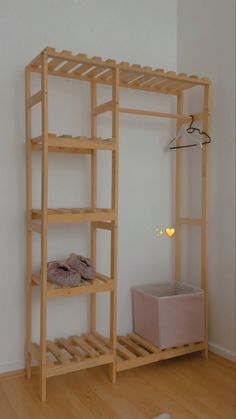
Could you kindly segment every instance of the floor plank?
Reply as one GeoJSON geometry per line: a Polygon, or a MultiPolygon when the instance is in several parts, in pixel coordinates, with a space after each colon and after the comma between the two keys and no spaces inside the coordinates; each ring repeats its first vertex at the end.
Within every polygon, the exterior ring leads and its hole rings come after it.
{"type": "Polygon", "coordinates": [[[47,382],[47,403],[40,403],[39,394],[38,376],[34,374],[30,381],[23,378],[16,378],[0,382],[0,419],[150,419],[159,414],[166,412],[170,414],[173,419],[235,419],[236,408],[235,403],[236,388],[235,383],[235,370],[214,359],[204,360],[198,353],[149,365],[119,373],[116,386],[110,383],[107,376],[107,367],[100,367],[51,378],[47,382]]]}

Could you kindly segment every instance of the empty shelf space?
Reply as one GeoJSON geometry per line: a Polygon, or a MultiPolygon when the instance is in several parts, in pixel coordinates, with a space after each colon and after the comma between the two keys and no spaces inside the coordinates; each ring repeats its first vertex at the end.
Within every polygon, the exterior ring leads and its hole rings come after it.
{"type": "MultiPolygon", "coordinates": [[[[112,363],[113,361],[113,356],[109,342],[107,345],[100,337],[100,335],[86,334],[79,336],[72,336],[68,338],[58,338],[53,341],[49,340],[47,342],[47,357],[46,361],[47,369],[47,377],[58,375],[96,366],[112,363]]],[[[40,346],[37,342],[30,345],[30,346],[28,351],[36,363],[40,363],[40,346]]]]}
{"type": "MultiPolygon", "coordinates": [[[[116,61],[112,59],[103,60],[101,57],[94,57],[90,58],[85,54],[79,54],[75,55],[68,51],[57,52],[54,48],[48,48],[43,51],[49,56],[48,70],[49,74],[57,76],[88,81],[95,80],[99,83],[111,84],[113,76],[113,69],[118,68],[120,71],[120,86],[135,89],[139,89],[149,91],[159,91],[165,93],[175,94],[186,89],[196,86],[204,86],[210,83],[208,79],[204,77],[200,78],[195,75],[190,75],[183,73],[178,74],[174,71],[166,71],[160,68],[154,69],[149,66],[143,66],[136,64],[131,64],[127,62],[116,63],[116,61]]],[[[30,70],[34,72],[41,72],[42,66],[40,54],[30,64],[30,70]]]]}
{"type": "MultiPolygon", "coordinates": [[[[57,209],[48,209],[48,215],[47,219],[48,223],[63,223],[68,222],[103,221],[107,221],[105,220],[111,221],[115,220],[115,211],[111,209],[97,208],[96,209],[90,208],[59,208],[57,209]]],[[[41,210],[33,209],[32,212],[32,220],[41,220],[41,210]]]]}
{"type": "MultiPolygon", "coordinates": [[[[92,150],[115,150],[116,146],[115,140],[110,138],[104,139],[100,138],[91,138],[79,136],[77,137],[73,137],[69,135],[62,135],[58,136],[52,133],[49,133],[48,138],[48,147],[49,151],[56,152],[82,153],[90,154],[92,150]]],[[[31,146],[34,151],[42,150],[42,136],[30,139],[31,146]]]]}
{"type": "Polygon", "coordinates": [[[117,337],[117,371],[120,371],[140,366],[159,361],[186,354],[203,350],[206,347],[204,342],[188,344],[183,346],[172,348],[164,349],[162,350],[150,343],[140,336],[134,333],[132,333],[125,336],[121,336],[117,337]]]}
{"type": "MultiPolygon", "coordinates": [[[[47,284],[47,297],[50,298],[72,296],[102,292],[111,291],[114,289],[114,283],[113,279],[101,274],[97,273],[96,278],[92,280],[84,280],[79,286],[73,287],[62,287],[58,285],[52,283],[48,281],[47,284]]],[[[33,285],[40,285],[41,279],[39,274],[33,274],[32,279],[33,285]]]]}

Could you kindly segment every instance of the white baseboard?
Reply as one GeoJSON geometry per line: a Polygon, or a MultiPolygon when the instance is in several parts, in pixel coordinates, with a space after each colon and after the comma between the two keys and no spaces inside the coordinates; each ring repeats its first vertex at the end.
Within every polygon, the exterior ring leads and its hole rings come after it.
{"type": "Polygon", "coordinates": [[[220,347],[221,346],[209,342],[209,350],[218,355],[231,361],[236,362],[236,353],[234,352],[228,351],[227,349],[220,347]]]}
{"type": "Polygon", "coordinates": [[[7,373],[12,371],[16,371],[24,369],[24,362],[20,361],[12,361],[14,362],[0,363],[0,374],[3,373],[7,373]]]}

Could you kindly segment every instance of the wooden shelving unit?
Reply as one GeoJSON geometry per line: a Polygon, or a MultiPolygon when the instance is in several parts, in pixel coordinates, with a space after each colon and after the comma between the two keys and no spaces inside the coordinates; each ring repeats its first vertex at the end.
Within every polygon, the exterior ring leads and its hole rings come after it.
{"type": "Polygon", "coordinates": [[[46,381],[48,377],[108,363],[111,381],[116,382],[116,372],[196,351],[203,351],[206,357],[208,349],[207,262],[207,236],[208,214],[207,195],[208,173],[207,169],[208,147],[202,147],[202,213],[200,219],[182,218],[181,213],[181,151],[176,153],[175,277],[177,281],[181,281],[181,226],[185,224],[190,226],[197,225],[201,228],[201,285],[205,292],[205,341],[179,347],[161,350],[134,333],[117,337],[116,328],[117,296],[117,238],[118,216],[118,170],[119,148],[119,113],[125,113],[155,117],[175,119],[177,129],[192,119],[183,113],[183,105],[184,91],[197,86],[203,87],[203,112],[194,115],[194,120],[202,122],[205,131],[209,130],[210,100],[211,82],[206,78],[199,78],[194,75],[190,76],[160,69],[155,69],[125,62],[117,63],[111,59],[103,60],[99,57],[88,58],[85,54],[74,55],[69,51],[56,52],[54,48],[45,48],[26,68],[26,133],[27,155],[27,325],[26,348],[26,368],[27,378],[31,376],[32,358],[39,364],[40,373],[41,401],[46,400],[46,381]],[[96,279],[85,282],[74,288],[60,287],[50,284],[47,280],[47,247],[48,225],[52,223],[85,222],[91,222],[91,261],[96,267],[96,237],[98,229],[110,230],[111,234],[111,276],[109,277],[97,272],[96,279]],[[91,138],[65,135],[60,136],[48,132],[48,79],[51,75],[89,82],[91,87],[91,138]],[[48,155],[51,152],[87,154],[91,156],[91,208],[48,208],[48,155]],[[57,339],[53,342],[46,339],[46,309],[48,299],[83,294],[91,294],[90,329],[88,334],[57,339]],[[120,108],[119,103],[119,87],[150,92],[175,95],[177,104],[177,113],[166,113],[130,108],[120,108]],[[97,208],[97,150],[110,150],[112,154],[112,195],[110,208],[97,208]],[[96,293],[110,291],[110,338],[99,335],[96,329],[96,293]],[[32,209],[32,154],[35,150],[42,153],[41,209],[32,209]],[[40,343],[32,343],[32,290],[34,286],[40,287],[41,310],[40,319],[40,343]],[[108,111],[112,112],[112,138],[101,139],[97,135],[97,116],[108,111]],[[40,273],[33,273],[32,268],[32,238],[34,232],[41,235],[41,262],[40,273]],[[31,108],[37,104],[41,104],[42,116],[42,128],[40,137],[32,138],[31,129],[31,108]],[[96,88],[98,83],[112,86],[112,97],[110,101],[97,106],[97,92],[96,88]],[[38,73],[41,77],[41,89],[32,96],[30,79],[31,73],[38,73]]]}

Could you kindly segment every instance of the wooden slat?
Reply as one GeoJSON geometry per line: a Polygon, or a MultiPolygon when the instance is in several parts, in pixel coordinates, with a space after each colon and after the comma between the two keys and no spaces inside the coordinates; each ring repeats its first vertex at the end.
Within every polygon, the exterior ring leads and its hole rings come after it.
{"type": "Polygon", "coordinates": [[[28,350],[31,355],[35,362],[36,361],[39,365],[40,361],[40,348],[38,344],[36,343],[31,343],[29,346],[28,350]]]}
{"type": "MultiPolygon", "coordinates": [[[[138,81],[136,78],[136,81],[133,82],[132,79],[129,83],[129,84],[136,83],[134,84],[139,83],[137,84],[144,83],[146,81],[150,80],[150,78],[154,77],[152,76],[146,75],[148,76],[143,75],[139,75],[138,81]]],[[[152,70],[152,67],[147,66],[142,68],[144,69],[142,70],[148,70],[148,71],[152,70]]]]}
{"type": "Polygon", "coordinates": [[[98,272],[96,272],[96,274],[97,278],[98,278],[106,283],[107,281],[108,283],[111,279],[109,276],[102,274],[98,272]]]}
{"type": "MultiPolygon", "coordinates": [[[[64,64],[64,65],[60,67],[60,71],[65,72],[67,72],[71,70],[78,65],[78,61],[74,62],[75,61],[69,61],[64,64]]],[[[75,56],[78,58],[86,59],[87,57],[87,55],[82,53],[79,53],[79,54],[75,56]]]]}
{"type": "MultiPolygon", "coordinates": [[[[48,67],[49,70],[54,70],[58,67],[60,67],[58,66],[66,60],[63,58],[57,57],[55,58],[54,58],[49,62],[48,67]]],[[[62,55],[64,53],[69,55],[72,56],[72,53],[69,51],[62,51],[62,55]]]]}
{"type": "MultiPolygon", "coordinates": [[[[74,137],[67,135],[56,136],[51,134],[48,140],[48,146],[57,148],[74,149],[91,150],[95,149],[99,150],[111,150],[115,149],[115,141],[110,138],[104,139],[98,138],[78,137],[74,137]]],[[[42,143],[42,136],[31,139],[32,148],[34,151],[34,145],[36,144],[38,145],[42,143]]]]}
{"type": "Polygon", "coordinates": [[[142,347],[137,344],[130,339],[129,339],[126,337],[120,336],[117,338],[119,343],[123,345],[128,349],[135,354],[139,356],[146,356],[150,354],[150,352],[149,352],[142,347]]]}
{"type": "Polygon", "coordinates": [[[68,353],[70,353],[77,361],[81,361],[83,358],[79,351],[64,338],[58,338],[56,341],[57,344],[66,349],[68,353]]]}
{"type": "MultiPolygon", "coordinates": [[[[175,80],[170,80],[165,78],[164,80],[160,80],[159,82],[153,84],[159,87],[164,88],[164,87],[169,88],[171,87],[173,82],[175,82],[175,80]]],[[[165,76],[167,75],[171,75],[175,76],[176,74],[177,73],[173,71],[169,71],[165,73],[164,72],[165,76]]],[[[152,83],[151,86],[153,86],[152,83]]]]}
{"type": "MultiPolygon", "coordinates": [[[[32,343],[29,348],[29,351],[33,359],[39,364],[40,364],[40,347],[38,343],[32,343]]],[[[54,366],[54,362],[51,361],[47,355],[46,359],[47,367],[50,367],[54,366]]]]}
{"type": "Polygon", "coordinates": [[[175,80],[171,80],[167,78],[166,79],[166,75],[170,76],[170,75],[174,77],[176,74],[176,72],[172,71],[164,72],[164,71],[162,72],[163,78],[162,76],[157,78],[158,79],[151,81],[152,82],[148,83],[148,86],[153,87],[158,87],[162,88],[167,87],[169,88],[173,82],[174,81],[175,83],[175,80]]]}
{"type": "Polygon", "coordinates": [[[145,86],[148,88],[158,88],[159,84],[163,81],[167,81],[166,80],[164,77],[158,76],[159,77],[154,77],[151,81],[146,83],[145,86]]]}
{"type": "MultiPolygon", "coordinates": [[[[157,69],[154,71],[159,73],[158,77],[155,75],[151,74],[147,75],[143,75],[142,77],[145,82],[145,87],[148,87],[152,85],[161,81],[161,80],[165,80],[164,78],[159,75],[166,73],[165,72],[163,69],[157,69]]],[[[135,84],[135,87],[139,87],[143,85],[142,80],[139,81],[142,83],[139,83],[135,84]]],[[[148,69],[148,67],[144,67],[147,69],[148,69]]]]}
{"type": "Polygon", "coordinates": [[[91,343],[94,348],[100,351],[104,354],[110,354],[111,352],[111,350],[105,346],[105,344],[98,340],[94,335],[90,334],[86,334],[84,335],[83,335],[86,340],[91,343]]]}
{"type": "Polygon", "coordinates": [[[89,344],[84,340],[84,338],[76,336],[72,336],[71,339],[74,343],[83,349],[90,357],[94,358],[99,356],[99,352],[95,349],[89,344]]]}
{"type": "Polygon", "coordinates": [[[33,95],[29,97],[28,96],[27,103],[27,107],[30,108],[42,101],[42,90],[39,91],[33,95]]]}
{"type": "MultiPolygon", "coordinates": [[[[97,62],[95,58],[94,60],[91,58],[79,59],[75,56],[70,53],[62,52],[59,53],[55,51],[55,49],[47,47],[45,50],[50,57],[57,58],[64,58],[64,60],[81,62],[85,64],[90,64],[94,66],[98,65],[102,67],[108,67],[107,63],[103,61],[100,63],[97,62]]],[[[160,69],[154,70],[145,70],[144,68],[137,64],[130,66],[129,63],[123,63],[117,64],[119,63],[113,64],[111,62],[110,66],[112,69],[116,67],[123,71],[131,71],[139,74],[159,76],[161,73],[160,69]]],[[[170,72],[165,72],[164,76],[172,80],[179,80],[185,82],[190,82],[196,85],[209,85],[209,79],[205,78],[198,79],[192,76],[183,76],[174,74],[167,74],[170,72]]]]}
{"type": "Polygon", "coordinates": [[[143,74],[142,73],[138,74],[133,71],[134,70],[141,70],[142,67],[140,65],[136,64],[127,67],[127,71],[121,71],[120,74],[120,78],[121,82],[126,83],[130,82],[130,81],[135,79],[139,77],[143,74]]]}
{"type": "Polygon", "coordinates": [[[94,227],[98,229],[111,230],[115,227],[114,226],[113,223],[109,222],[94,222],[94,227]]]}
{"type": "Polygon", "coordinates": [[[48,286],[47,293],[47,297],[50,298],[68,297],[72,296],[76,296],[86,294],[91,294],[101,292],[112,291],[114,287],[113,283],[113,279],[103,283],[100,282],[102,281],[93,280],[91,284],[87,281],[81,284],[80,286],[76,287],[56,287],[56,288],[48,286]]]}
{"type": "Polygon", "coordinates": [[[109,81],[112,77],[112,69],[109,69],[105,71],[99,78],[99,80],[104,81],[109,81]]]}
{"type": "Polygon", "coordinates": [[[142,76],[137,79],[137,77],[133,82],[132,79],[129,83],[129,85],[135,84],[133,85],[137,86],[141,86],[149,82],[150,83],[153,79],[154,81],[154,76],[146,75],[148,76],[142,76]]]}
{"type": "Polygon", "coordinates": [[[52,367],[47,369],[47,377],[50,377],[68,373],[85,369],[108,364],[112,363],[113,359],[113,355],[111,354],[112,355],[106,354],[108,355],[102,355],[98,357],[94,358],[88,358],[79,362],[70,362],[69,364],[65,364],[52,367]]]}
{"type": "Polygon", "coordinates": [[[111,344],[110,340],[106,337],[105,337],[96,331],[93,335],[99,340],[109,347],[110,348],[111,348],[111,344]]]}
{"type": "Polygon", "coordinates": [[[178,92],[181,92],[190,88],[194,87],[196,86],[191,83],[186,82],[182,82],[178,81],[176,86],[172,87],[178,92]]]}
{"type": "Polygon", "coordinates": [[[136,355],[128,349],[119,343],[117,343],[117,350],[118,354],[124,357],[124,358],[129,360],[137,358],[136,357],[136,355]]]}
{"type": "MultiPolygon", "coordinates": [[[[45,50],[50,58],[63,58],[65,62],[66,61],[70,61],[77,62],[80,64],[89,64],[92,66],[99,66],[105,68],[110,67],[115,69],[116,65],[117,64],[109,63],[106,61],[100,61],[96,58],[100,58],[101,57],[96,57],[88,58],[87,56],[83,57],[84,56],[73,55],[71,52],[67,53],[66,51],[60,52],[56,52],[54,48],[47,47],[45,50]]],[[[84,55],[86,54],[82,54],[80,55],[84,55]]]]}
{"type": "MultiPolygon", "coordinates": [[[[177,90],[173,89],[168,89],[155,87],[155,86],[151,88],[145,85],[144,83],[144,86],[136,86],[127,84],[120,81],[120,87],[128,88],[134,90],[138,90],[148,92],[157,92],[161,94],[177,95],[179,93],[177,90]]],[[[75,80],[80,80],[87,81],[91,82],[91,77],[86,76],[86,74],[81,76],[82,75],[76,75],[76,74],[61,72],[59,68],[57,71],[51,70],[49,72],[50,75],[58,77],[67,78],[75,80]]],[[[109,75],[105,73],[95,79],[96,83],[100,83],[106,85],[111,85],[112,83],[112,69],[106,71],[109,72],[109,75]]],[[[34,67],[29,68],[31,71],[37,73],[41,73],[39,72],[41,71],[34,67]]],[[[191,85],[191,87],[195,87],[192,84],[191,85]]]]}
{"type": "MultiPolygon", "coordinates": [[[[167,350],[160,350],[159,348],[153,347],[158,351],[152,351],[152,353],[145,356],[139,356],[132,359],[119,360],[117,364],[117,372],[122,371],[140,366],[145,365],[162,360],[164,360],[175,357],[180,356],[191,353],[201,351],[207,346],[203,341],[202,343],[191,344],[175,348],[165,349],[167,350]]],[[[142,346],[147,345],[151,345],[150,348],[153,346],[135,334],[131,334],[127,336],[135,336],[131,338],[141,340],[143,344],[142,346]]]]}
{"type": "MultiPolygon", "coordinates": [[[[76,211],[74,210],[73,212],[69,213],[62,212],[62,213],[53,212],[49,212],[47,217],[48,223],[53,223],[51,224],[57,223],[76,222],[95,221],[114,220],[115,218],[115,212],[112,210],[107,210],[107,211],[103,209],[100,210],[98,209],[94,212],[90,211],[92,210],[86,211],[76,211]]],[[[33,209],[32,212],[32,219],[37,219],[37,220],[41,219],[41,212],[42,211],[33,209]]]]}
{"type": "Polygon", "coordinates": [[[33,274],[31,280],[32,278],[33,283],[37,285],[40,285],[41,283],[41,276],[38,274],[33,274]]]}
{"type": "Polygon", "coordinates": [[[42,63],[42,53],[41,53],[33,59],[30,64],[30,66],[39,67],[42,63]]]}
{"type": "Polygon", "coordinates": [[[63,364],[67,364],[71,362],[70,361],[63,353],[53,341],[47,340],[47,349],[56,357],[59,362],[63,364]]]}
{"type": "Polygon", "coordinates": [[[79,75],[83,75],[83,73],[84,73],[88,70],[93,68],[94,67],[90,64],[81,64],[81,65],[71,72],[71,74],[79,75]]]}
{"type": "Polygon", "coordinates": [[[128,333],[128,337],[138,344],[139,344],[148,351],[154,353],[159,353],[160,351],[161,350],[140,336],[134,333],[130,333],[129,335],[128,333]]]}
{"type": "MultiPolygon", "coordinates": [[[[89,70],[87,74],[86,75],[87,77],[91,77],[91,78],[99,76],[102,73],[105,77],[105,73],[109,72],[109,69],[105,70],[103,70],[105,69],[100,67],[96,67],[90,71],[89,70]]],[[[108,64],[108,65],[111,64],[115,64],[116,62],[116,61],[112,59],[108,59],[104,62],[108,64]]],[[[106,75],[107,77],[107,74],[106,75]]]]}
{"type": "Polygon", "coordinates": [[[117,372],[124,371],[129,369],[134,368],[152,363],[159,361],[162,359],[161,355],[161,351],[160,353],[152,353],[145,357],[136,357],[135,359],[129,360],[123,360],[123,362],[119,361],[117,364],[117,372]]]}
{"type": "Polygon", "coordinates": [[[176,73],[171,71],[165,72],[164,73],[158,70],[154,70],[150,71],[148,70],[144,70],[138,66],[134,65],[129,67],[126,71],[130,73],[131,71],[131,67],[132,67],[132,72],[138,74],[148,75],[152,75],[158,77],[164,77],[165,79],[182,81],[183,82],[187,82],[193,85],[207,85],[210,83],[209,82],[206,78],[198,79],[197,76],[190,76],[188,77],[176,75],[176,73]]]}
{"type": "Polygon", "coordinates": [[[184,346],[174,348],[166,350],[161,352],[162,354],[162,359],[169,359],[175,357],[184,355],[190,353],[197,352],[203,350],[206,346],[207,345],[203,342],[201,343],[195,343],[184,346]]]}
{"type": "MultiPolygon", "coordinates": [[[[73,55],[64,53],[57,53],[53,48],[48,48],[44,51],[48,51],[50,57],[64,59],[64,61],[73,61],[74,63],[90,65],[90,67],[97,67],[105,68],[109,66],[112,68],[120,68],[123,77],[125,78],[125,73],[132,71],[132,72],[136,74],[132,74],[132,79],[136,76],[144,76],[163,77],[167,79],[180,82],[186,86],[188,84],[189,87],[194,87],[194,85],[198,85],[205,86],[209,85],[209,80],[206,78],[197,79],[196,77],[178,74],[171,74],[171,72],[166,72],[166,73],[159,69],[155,70],[149,70],[137,65],[131,66],[127,63],[123,64],[122,63],[118,64],[110,63],[110,65],[102,60],[99,64],[96,60],[85,58],[79,58],[73,55]]],[[[59,70],[49,70],[50,74],[58,75],[62,77],[77,78],[82,77],[82,79],[86,80],[86,76],[82,76],[64,72],[59,70]]],[[[110,70],[106,70],[103,76],[99,81],[111,84],[111,78],[112,74],[110,70]]],[[[153,89],[155,88],[149,89],[144,84],[143,89],[140,85],[135,87],[131,85],[130,88],[133,88],[150,91],[155,91],[159,88],[153,89]]],[[[162,93],[177,94],[177,91],[163,87],[160,91],[163,90],[162,93]]],[[[29,69],[36,72],[39,71],[37,67],[33,66],[29,69]]],[[[124,85],[129,86],[120,79],[120,86],[124,85]]],[[[91,77],[87,77],[87,80],[91,80],[91,77]]]]}
{"type": "Polygon", "coordinates": [[[115,144],[113,140],[109,138],[103,140],[99,139],[82,139],[79,137],[71,138],[71,139],[66,137],[66,138],[61,139],[57,138],[50,138],[49,141],[49,145],[54,146],[72,148],[90,149],[111,150],[115,148],[115,144]]]}
{"type": "MultiPolygon", "coordinates": [[[[82,148],[64,147],[58,146],[59,147],[53,146],[49,146],[47,150],[51,153],[57,153],[72,154],[91,155],[92,151],[92,149],[82,148]]],[[[40,144],[32,144],[32,151],[36,151],[35,152],[43,150],[42,149],[42,144],[38,143],[40,144]]]]}
{"type": "Polygon", "coordinates": [[[109,101],[100,105],[96,106],[95,110],[94,108],[95,115],[98,115],[105,112],[113,110],[112,109],[112,101],[109,101]]]}

